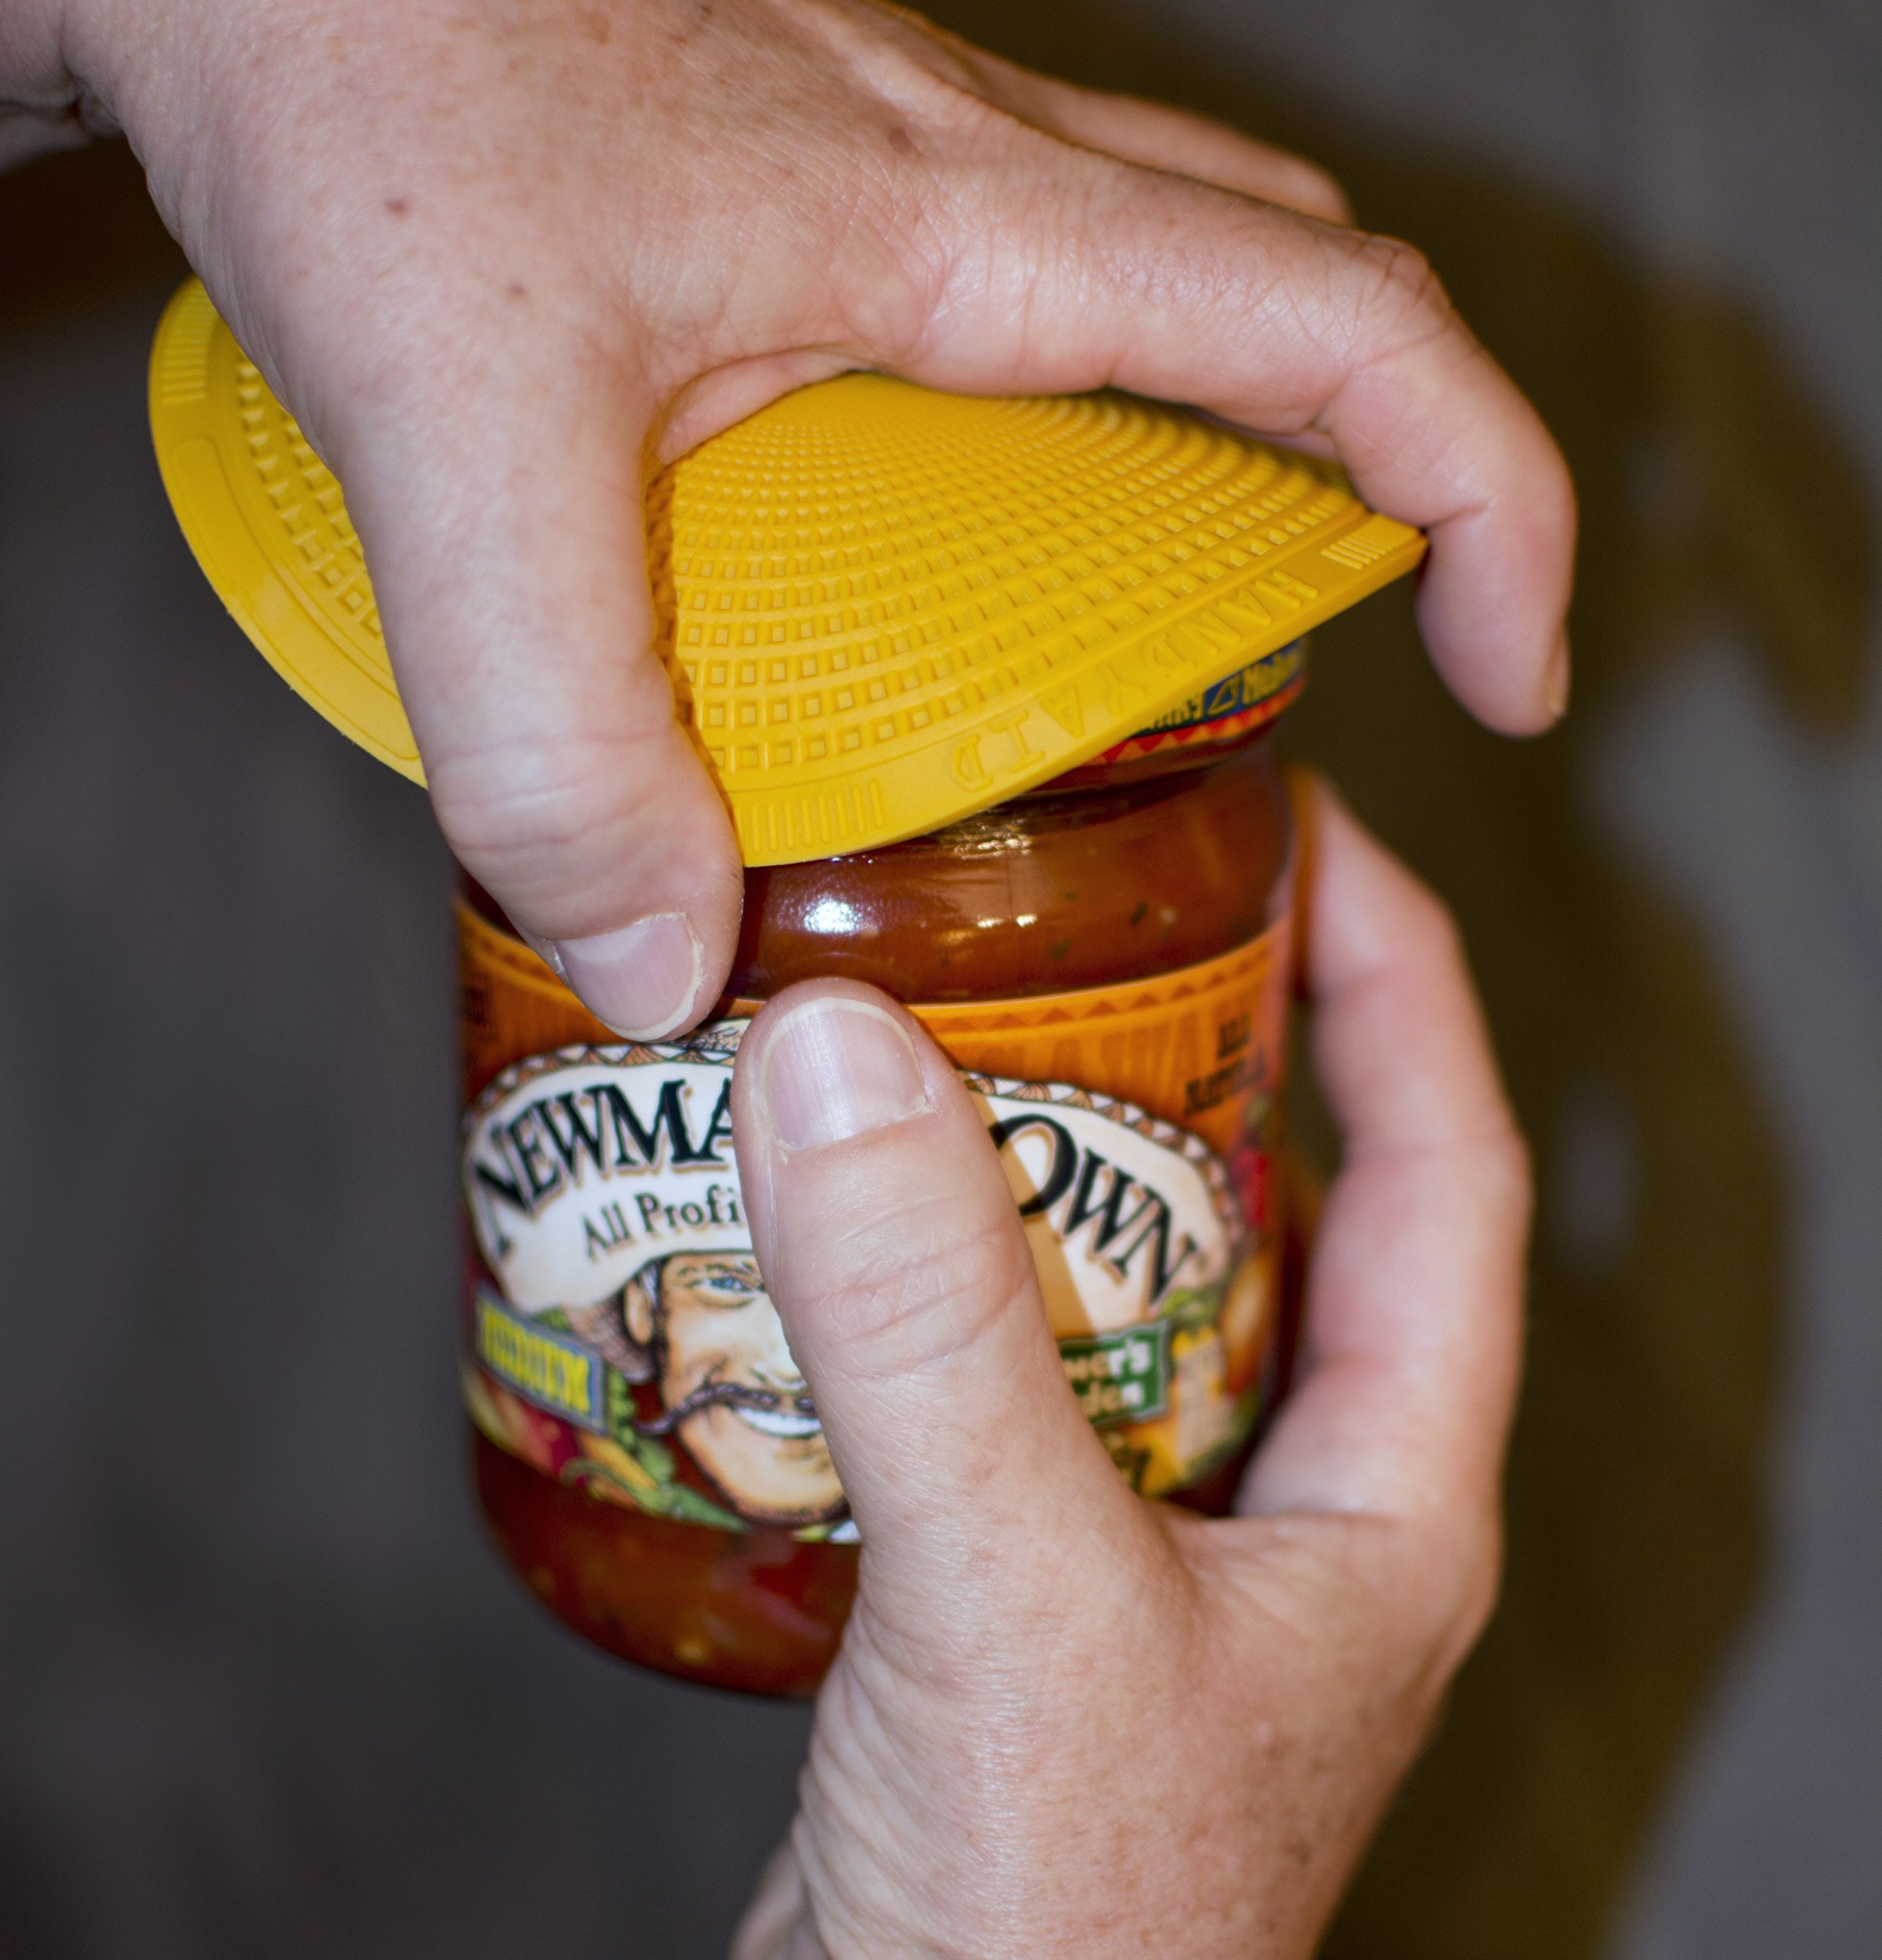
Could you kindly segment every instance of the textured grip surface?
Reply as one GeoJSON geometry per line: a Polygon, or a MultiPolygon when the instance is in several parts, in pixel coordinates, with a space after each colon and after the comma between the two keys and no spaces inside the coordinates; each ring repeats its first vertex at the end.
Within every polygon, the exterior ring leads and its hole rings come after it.
{"type": "MultiPolygon", "coordinates": [[[[734,813],[746,861],[763,865],[856,851],[933,828],[1037,784],[1093,756],[1412,567],[1425,549],[1422,534],[1359,503],[1337,469],[1217,428],[1179,410],[1116,394],[1011,400],[949,396],[877,374],[851,374],[794,393],[699,447],[655,480],[647,511],[659,657],[734,813]]],[[[361,547],[334,479],[192,280],[170,305],[152,349],[150,408],[160,467],[181,524],[205,572],[246,632],[291,685],[356,741],[416,780],[423,773],[398,697],[361,547]]]]}

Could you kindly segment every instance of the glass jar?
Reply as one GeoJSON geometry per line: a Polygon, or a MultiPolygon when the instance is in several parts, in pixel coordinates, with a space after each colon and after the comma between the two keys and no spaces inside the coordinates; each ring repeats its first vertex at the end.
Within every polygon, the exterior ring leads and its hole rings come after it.
{"type": "Polygon", "coordinates": [[[738,1031],[760,1001],[800,978],[844,976],[868,982],[910,1005],[970,1076],[1028,1222],[1070,1382],[1123,1472],[1146,1494],[1222,1512],[1279,1387],[1287,1345],[1274,1165],[1290,975],[1292,826],[1273,750],[1273,724],[1301,680],[1297,642],[1068,776],[926,836],[858,854],[748,871],[742,935],[727,998],[687,1042],[625,1044],[590,1016],[472,884],[462,898],[467,1197],[466,1383],[479,1498],[502,1553],[552,1612],[597,1645],[648,1667],[725,1687],[777,1694],[812,1692],[833,1657],[856,1586],[858,1550],[823,1437],[759,1276],[740,1208],[723,1095],[738,1031]]]}

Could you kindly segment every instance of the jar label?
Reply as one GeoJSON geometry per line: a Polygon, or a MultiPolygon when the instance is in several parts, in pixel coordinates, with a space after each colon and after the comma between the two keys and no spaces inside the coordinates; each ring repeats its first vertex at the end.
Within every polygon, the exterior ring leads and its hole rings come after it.
{"type": "MultiPolygon", "coordinates": [[[[488,1071],[506,1025],[537,1026],[554,990],[568,1033],[596,1026],[533,954],[465,909],[467,1054],[477,1093],[466,1116],[462,1184],[475,1251],[465,1385],[472,1416],[489,1439],[563,1481],[655,1514],[735,1530],[769,1524],[809,1539],[854,1537],[821,1426],[753,1259],[731,1142],[729,1084],[744,1017],[716,1021],[674,1043],[567,1040],[488,1071]]],[[[1041,998],[914,1008],[958,1063],[994,1139],[1025,1225],[1070,1387],[1135,1488],[1153,1497],[1192,1485],[1236,1450],[1257,1416],[1274,1328],[1277,1258],[1267,1174],[1281,1060],[1287,963],[1285,923],[1229,956],[1150,981],[1041,998]]]]}
{"type": "Polygon", "coordinates": [[[1304,637],[1291,642],[1225,678],[1200,694],[1190,697],[1092,759],[1087,767],[1129,760],[1170,750],[1201,749],[1231,745],[1277,719],[1297,698],[1305,683],[1307,641],[1304,637]]]}

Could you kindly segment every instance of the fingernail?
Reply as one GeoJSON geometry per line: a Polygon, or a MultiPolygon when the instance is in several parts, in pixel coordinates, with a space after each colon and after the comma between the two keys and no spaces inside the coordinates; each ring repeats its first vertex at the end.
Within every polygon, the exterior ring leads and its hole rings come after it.
{"type": "Polygon", "coordinates": [[[1566,631],[1558,639],[1546,665],[1544,679],[1544,707],[1553,721],[1560,719],[1567,710],[1570,693],[1571,670],[1570,646],[1566,631]]]}
{"type": "Polygon", "coordinates": [[[551,968],[557,978],[567,984],[568,977],[560,952],[554,942],[534,935],[519,927],[518,931],[531,950],[551,968]]]}
{"type": "Polygon", "coordinates": [[[623,1037],[641,1040],[655,1040],[682,1026],[691,1015],[703,965],[701,949],[685,915],[675,913],[652,916],[613,931],[553,942],[554,965],[598,1018],[623,1037]]]}
{"type": "Polygon", "coordinates": [[[884,1011],[864,1001],[826,998],[792,1008],[772,1030],[765,1050],[761,1088],[773,1135],[787,1149],[807,1148],[849,1139],[910,1118],[930,1107],[923,1075],[913,1044],[900,1023],[884,1011]]]}

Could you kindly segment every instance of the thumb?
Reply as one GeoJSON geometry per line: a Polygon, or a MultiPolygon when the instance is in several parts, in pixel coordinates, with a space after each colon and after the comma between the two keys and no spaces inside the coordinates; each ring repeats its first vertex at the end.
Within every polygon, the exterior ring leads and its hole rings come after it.
{"type": "Polygon", "coordinates": [[[737,846],[729,815],[678,720],[668,676],[653,652],[655,622],[647,579],[642,469],[644,417],[591,371],[586,383],[561,377],[532,390],[506,374],[500,390],[472,384],[455,401],[415,403],[410,415],[378,414],[340,466],[373,570],[402,697],[417,737],[438,818],[456,855],[603,1021],[626,1035],[648,1039],[689,1025],[718,995],[731,959],[743,890],[737,846]],[[457,432],[475,432],[475,453],[464,450],[457,432]]]}
{"type": "Polygon", "coordinates": [[[998,1545],[1022,1544],[1044,1517],[1057,1530],[1080,1515],[1106,1529],[1140,1510],[1077,1406],[1059,1362],[1015,1203],[974,1102],[945,1056],[905,1011],[860,983],[815,982],[789,988],[765,1008],[741,1044],[732,1103],[740,1167],[759,1257],[796,1358],[809,1383],[877,1582],[902,1576],[946,1596],[998,1545]]]}

